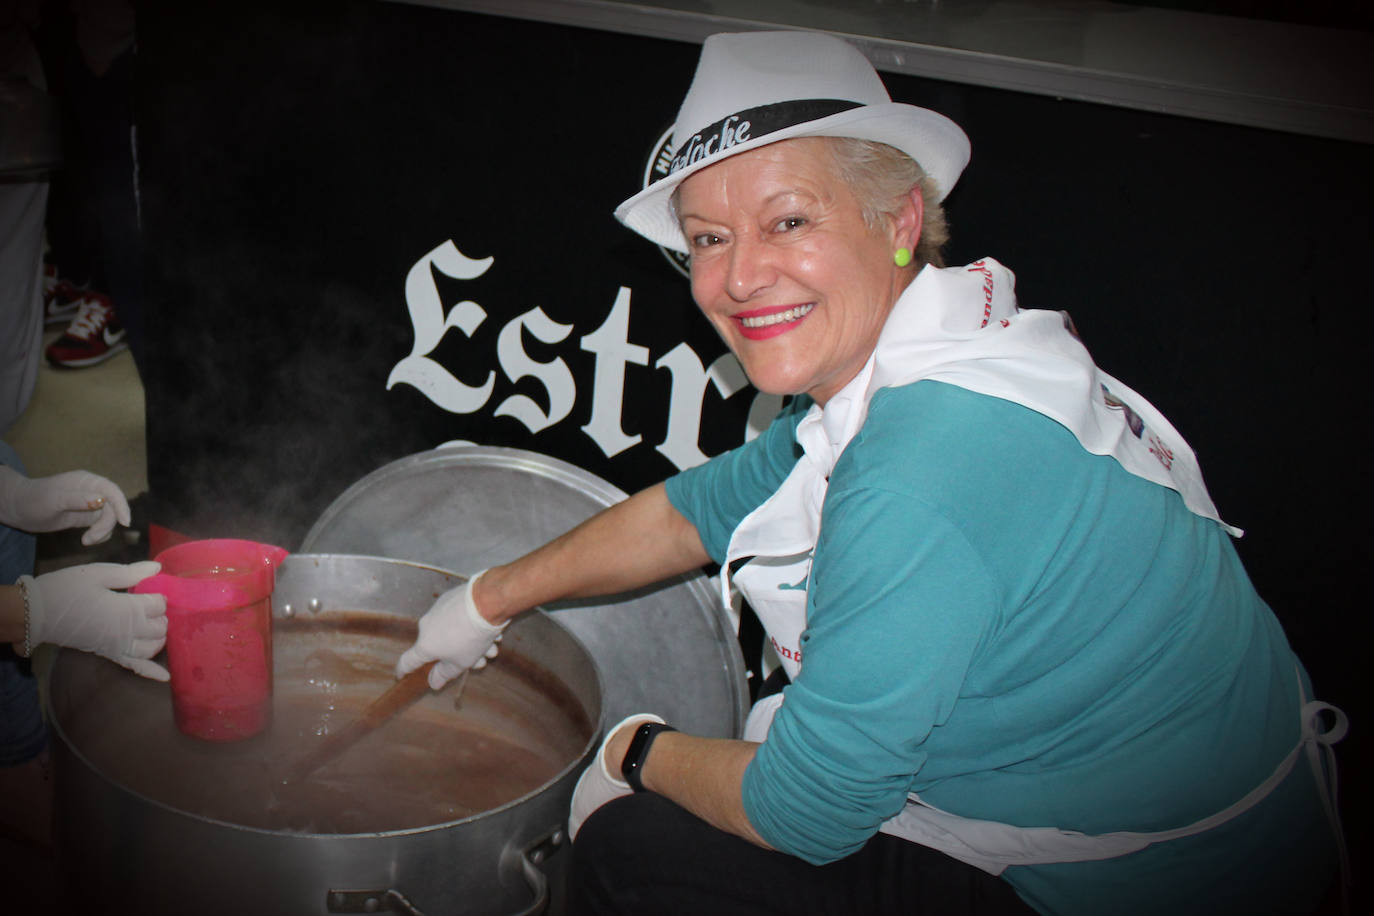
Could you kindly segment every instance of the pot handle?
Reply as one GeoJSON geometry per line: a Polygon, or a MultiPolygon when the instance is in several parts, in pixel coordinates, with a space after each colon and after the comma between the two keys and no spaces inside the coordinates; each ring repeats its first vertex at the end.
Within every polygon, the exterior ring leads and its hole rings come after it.
{"type": "Polygon", "coordinates": [[[385,890],[330,890],[326,897],[327,910],[331,913],[400,913],[406,916],[424,916],[423,912],[416,907],[400,892],[394,889],[385,890]]]}
{"type": "MultiPolygon", "coordinates": [[[[425,915],[400,892],[394,889],[375,890],[330,890],[325,898],[328,913],[400,913],[406,916],[423,916],[425,915]]],[[[548,880],[538,866],[542,863],[566,841],[566,834],[560,825],[518,855],[521,872],[534,897],[530,905],[512,916],[535,916],[544,912],[548,905],[548,880]]]]}
{"type": "Polygon", "coordinates": [[[518,854],[519,867],[525,880],[533,894],[534,899],[529,906],[517,912],[512,916],[535,916],[544,912],[549,902],[549,893],[548,880],[539,867],[545,861],[566,842],[567,835],[563,826],[559,825],[518,854]]]}

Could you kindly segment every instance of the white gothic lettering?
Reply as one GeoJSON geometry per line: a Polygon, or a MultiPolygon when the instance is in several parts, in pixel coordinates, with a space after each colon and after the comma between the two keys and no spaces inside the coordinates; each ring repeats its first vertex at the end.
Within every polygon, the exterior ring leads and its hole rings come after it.
{"type": "MultiPolygon", "coordinates": [[[[495,258],[471,259],[461,253],[450,239],[426,254],[406,273],[405,294],[415,339],[412,352],[393,367],[386,388],[405,383],[417,389],[438,407],[451,413],[472,414],[487,408],[495,387],[494,369],[480,386],[465,385],[431,356],[450,327],[470,338],[487,318],[487,311],[474,301],[462,300],[445,313],[432,270],[459,281],[481,278],[495,263],[495,258]]],[[[493,416],[515,418],[534,434],[560,423],[572,413],[579,395],[574,378],[562,356],[543,363],[533,360],[524,349],[525,332],[545,344],[560,344],[570,339],[575,327],[554,322],[537,306],[512,319],[498,332],[495,358],[508,380],[536,379],[547,393],[548,410],[526,395],[509,396],[493,409],[493,416]]],[[[650,352],[628,340],[632,290],[621,286],[604,322],[577,342],[582,350],[594,354],[590,421],[580,428],[609,458],[641,444],[642,438],[623,429],[623,405],[627,365],[649,366],[650,352]]],[[[665,440],[654,447],[680,470],[708,460],[698,444],[706,388],[711,384],[724,399],[751,389],[734,354],[724,354],[706,368],[687,343],[680,343],[653,363],[656,369],[667,369],[672,377],[665,440]]],[[[755,392],[741,439],[750,440],[761,432],[781,408],[782,398],[755,392]]]]}

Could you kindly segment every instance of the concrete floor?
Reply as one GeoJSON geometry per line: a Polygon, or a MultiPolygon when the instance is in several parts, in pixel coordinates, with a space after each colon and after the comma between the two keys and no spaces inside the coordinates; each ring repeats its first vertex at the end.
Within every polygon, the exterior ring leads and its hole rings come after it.
{"type": "MultiPolygon", "coordinates": [[[[5,440],[22,456],[30,476],[45,476],[78,468],[101,474],[117,483],[132,502],[148,490],[143,389],[132,355],[125,350],[99,365],[75,370],[40,366],[35,393],[25,412],[5,434],[5,440]]],[[[59,900],[57,870],[50,837],[52,782],[46,759],[24,766],[0,770],[0,886],[4,889],[0,912],[19,914],[56,913],[59,900]]],[[[122,530],[102,546],[82,548],[79,531],[38,536],[38,573],[79,563],[136,559],[146,553],[134,532],[122,530]]],[[[41,675],[52,659],[46,646],[34,656],[34,670],[41,675]]],[[[57,337],[63,329],[53,325],[45,335],[45,345],[57,337]]]]}

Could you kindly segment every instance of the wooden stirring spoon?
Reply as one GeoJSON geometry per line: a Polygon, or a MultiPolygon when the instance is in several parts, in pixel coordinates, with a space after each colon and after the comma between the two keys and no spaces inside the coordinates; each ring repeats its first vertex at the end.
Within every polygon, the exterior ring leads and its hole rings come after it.
{"type": "MultiPolygon", "coordinates": [[[[302,781],[324,765],[342,754],[358,741],[404,710],[428,691],[427,677],[435,662],[430,662],[404,676],[368,705],[359,717],[337,732],[328,736],[291,768],[283,783],[288,784],[302,781]]],[[[471,669],[462,674],[455,689],[455,702],[464,688],[471,669]]]]}

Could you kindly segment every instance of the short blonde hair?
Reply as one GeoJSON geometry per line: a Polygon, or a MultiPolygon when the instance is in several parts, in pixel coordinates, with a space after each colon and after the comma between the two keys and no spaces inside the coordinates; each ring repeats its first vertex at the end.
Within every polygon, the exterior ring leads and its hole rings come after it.
{"type": "Polygon", "coordinates": [[[913,187],[918,189],[924,205],[923,225],[914,255],[917,263],[945,267],[942,248],[949,240],[948,222],[942,206],[936,201],[939,195],[936,185],[915,160],[896,148],[882,142],[852,138],[825,138],[840,175],[857,198],[868,228],[875,228],[885,219],[893,219],[906,195],[913,187]]]}

